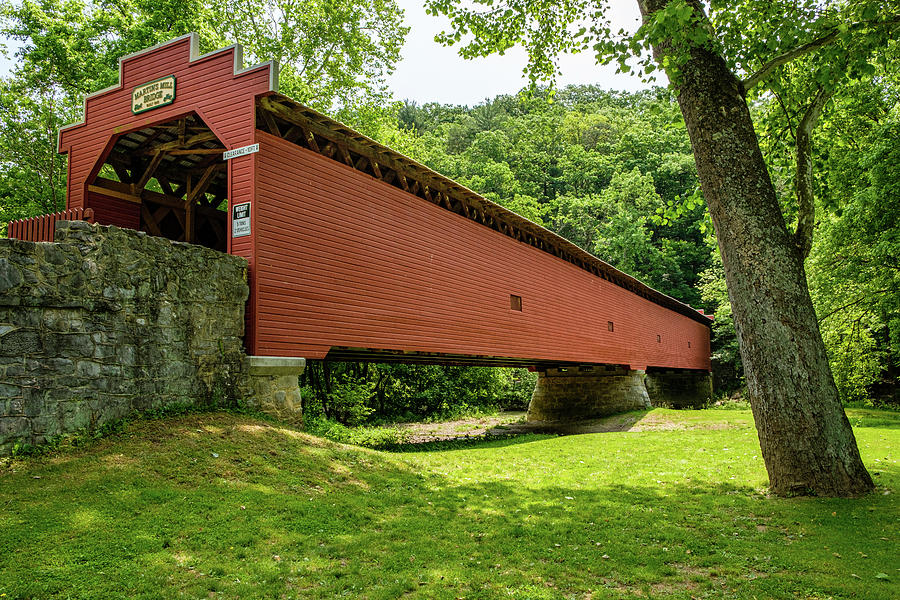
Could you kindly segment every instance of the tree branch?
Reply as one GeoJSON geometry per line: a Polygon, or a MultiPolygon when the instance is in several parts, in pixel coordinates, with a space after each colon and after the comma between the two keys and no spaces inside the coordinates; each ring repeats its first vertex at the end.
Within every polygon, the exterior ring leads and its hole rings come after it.
{"type": "Polygon", "coordinates": [[[865,293],[867,294],[832,310],[820,318],[818,318],[818,322],[821,323],[835,314],[853,306],[870,301],[872,301],[872,296],[877,295],[891,293],[896,293],[896,290],[888,288],[865,293]]]}
{"type": "Polygon", "coordinates": [[[793,128],[792,119],[790,114],[786,106],[781,97],[777,92],[773,92],[786,118],[786,122],[792,138],[796,140],[797,136],[793,128]]]}
{"type": "Polygon", "coordinates": [[[839,32],[836,29],[827,35],[797,47],[774,58],[765,63],[760,69],[742,81],[742,83],[745,93],[749,91],[764,79],[775,69],[799,57],[814,51],[831,43],[838,37],[839,32]]]}
{"type": "MultiPolygon", "coordinates": [[[[768,61],[758,70],[742,81],[744,92],[748,92],[762,81],[775,69],[801,56],[808,54],[834,42],[841,33],[837,28],[819,38],[790,50],[768,61]]],[[[847,31],[852,31],[869,26],[890,25],[900,23],[900,17],[895,17],[884,21],[862,21],[848,25],[847,31]]]]}
{"type": "Polygon", "coordinates": [[[797,129],[796,136],[796,167],[795,184],[798,200],[798,221],[795,236],[795,241],[801,253],[802,260],[808,256],[812,246],[813,234],[815,222],[815,208],[812,183],[811,133],[822,112],[825,103],[832,94],[820,87],[814,99],[807,109],[797,129]]]}

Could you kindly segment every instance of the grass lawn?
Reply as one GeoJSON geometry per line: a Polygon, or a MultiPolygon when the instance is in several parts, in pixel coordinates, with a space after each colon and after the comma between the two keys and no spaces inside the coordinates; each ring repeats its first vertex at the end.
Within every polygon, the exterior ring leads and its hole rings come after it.
{"type": "Polygon", "coordinates": [[[855,500],[766,498],[765,473],[750,413],[736,410],[670,411],[658,409],[641,415],[632,431],[561,437],[535,435],[390,453],[339,445],[272,423],[229,414],[204,414],[132,423],[125,432],[82,449],[9,462],[0,467],[0,598],[517,598],[900,598],[900,532],[897,496],[900,491],[900,414],[867,410],[848,410],[864,460],[879,486],[875,494],[855,500]]]}

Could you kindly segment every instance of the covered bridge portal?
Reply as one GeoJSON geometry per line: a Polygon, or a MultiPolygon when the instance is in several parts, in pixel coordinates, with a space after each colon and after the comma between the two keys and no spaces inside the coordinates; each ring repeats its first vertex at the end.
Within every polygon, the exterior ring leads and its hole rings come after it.
{"type": "Polygon", "coordinates": [[[585,383],[607,377],[625,391],[636,373],[668,372],[681,389],[691,374],[708,395],[710,317],[645,285],[558,236],[327,117],[277,93],[277,66],[270,62],[244,69],[238,45],[200,56],[195,33],[120,59],[120,84],[87,97],[84,122],[61,129],[58,149],[69,156],[68,209],[93,209],[95,222],[143,230],[150,234],[200,244],[248,258],[251,293],[247,309],[245,348],[253,356],[529,366],[543,373],[537,390],[554,403],[562,396],[585,393],[585,383]]]}

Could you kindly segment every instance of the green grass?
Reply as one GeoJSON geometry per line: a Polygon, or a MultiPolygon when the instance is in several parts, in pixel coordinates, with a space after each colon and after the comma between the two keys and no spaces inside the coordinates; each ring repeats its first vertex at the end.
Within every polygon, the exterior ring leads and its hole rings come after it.
{"type": "Polygon", "coordinates": [[[871,410],[849,410],[863,457],[879,486],[876,493],[858,500],[766,498],[766,477],[751,419],[747,411],[653,411],[639,417],[646,430],[561,437],[537,435],[392,453],[343,446],[267,422],[233,414],[198,414],[130,424],[122,433],[84,448],[5,463],[0,478],[0,598],[519,598],[900,598],[897,491],[900,432],[898,414],[871,410]]]}

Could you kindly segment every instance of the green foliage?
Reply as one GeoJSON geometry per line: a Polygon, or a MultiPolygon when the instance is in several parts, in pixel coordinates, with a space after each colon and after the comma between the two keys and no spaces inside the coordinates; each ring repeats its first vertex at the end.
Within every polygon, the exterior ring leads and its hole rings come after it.
{"type": "MultiPolygon", "coordinates": [[[[429,11],[450,17],[449,31],[437,36],[446,45],[459,44],[462,57],[483,56],[521,45],[530,54],[527,70],[533,82],[554,80],[558,54],[593,50],[599,63],[618,62],[620,72],[629,72],[636,61],[645,77],[661,66],[677,90],[682,66],[692,53],[707,52],[720,56],[742,81],[750,99],[770,173],[788,223],[813,223],[808,207],[817,202],[828,214],[820,218],[808,267],[810,285],[840,391],[846,401],[876,396],[900,402],[900,367],[897,340],[896,196],[886,192],[897,184],[896,134],[884,119],[897,103],[896,69],[900,3],[865,0],[740,1],[644,0],[638,2],[645,14],[638,30],[613,32],[607,15],[612,3],[602,0],[489,0],[472,4],[451,0],[429,0],[429,11]],[[810,178],[798,159],[808,155],[804,132],[816,130],[817,119],[824,121],[813,146],[811,185],[814,201],[799,191],[810,178]]],[[[591,214],[601,215],[602,202],[589,196],[590,185],[608,185],[616,170],[582,151],[569,151],[565,166],[582,166],[591,173],[565,177],[577,191],[578,202],[563,201],[562,217],[571,235],[593,242],[596,232],[589,226],[591,214]]],[[[741,379],[729,373],[739,362],[722,270],[696,261],[694,274],[706,270],[702,299],[718,311],[713,349],[727,388],[741,379]]],[[[588,151],[606,144],[616,121],[593,115],[566,124],[566,137],[588,151]]],[[[656,188],[665,204],[657,209],[658,223],[669,223],[695,211],[700,199],[687,177],[677,192],[656,188]]],[[[646,226],[633,220],[618,221],[618,234],[641,255],[648,272],[636,272],[667,291],[654,273],[659,269],[647,248],[646,226]]],[[[654,177],[673,168],[686,173],[687,162],[675,158],[640,170],[654,177]]],[[[685,245],[674,244],[668,254],[677,254],[685,245]]],[[[630,146],[642,148],[639,137],[630,139],[630,146]]],[[[731,231],[723,238],[734,244],[731,231]]],[[[615,257],[618,248],[606,248],[615,257]]]]}
{"type": "Polygon", "coordinates": [[[65,105],[65,99],[50,86],[35,90],[36,97],[30,96],[27,86],[20,80],[0,80],[0,198],[0,235],[4,234],[7,221],[62,210],[65,205],[66,158],[56,152],[57,130],[76,112],[65,105]]]}
{"type": "Polygon", "coordinates": [[[324,419],[344,425],[446,418],[473,415],[484,411],[493,412],[501,408],[524,409],[530,399],[537,376],[522,369],[428,365],[337,363],[310,361],[301,379],[305,418],[315,420],[324,419]]]}
{"type": "Polygon", "coordinates": [[[53,87],[72,100],[80,102],[80,96],[108,87],[116,83],[118,76],[118,58],[195,30],[200,34],[201,52],[207,52],[223,45],[226,39],[217,33],[219,19],[202,0],[114,0],[107,2],[96,2],[92,0],[24,0],[16,3],[7,3],[0,10],[0,33],[18,41],[23,45],[16,53],[15,77],[34,87],[53,87]]]}
{"type": "Polygon", "coordinates": [[[368,103],[381,104],[387,97],[385,79],[393,70],[400,57],[400,50],[408,30],[402,23],[403,12],[394,0],[358,0],[347,2],[332,0],[209,0],[209,6],[219,19],[219,30],[227,39],[241,43],[248,58],[257,61],[276,59],[280,64],[279,81],[280,92],[321,110],[329,110],[368,103]]]}
{"type": "Polygon", "coordinates": [[[329,415],[341,423],[353,426],[363,423],[375,410],[366,405],[374,390],[374,382],[354,378],[345,373],[339,376],[332,382],[330,390],[327,394],[327,401],[329,409],[329,415]]]}
{"type": "Polygon", "coordinates": [[[817,243],[810,258],[810,283],[820,320],[820,326],[828,346],[835,378],[844,399],[849,401],[867,399],[879,402],[900,404],[900,264],[897,259],[900,254],[900,207],[897,202],[900,186],[900,117],[897,101],[900,85],[896,76],[882,79],[878,88],[880,98],[873,98],[871,84],[854,86],[854,97],[836,105],[826,121],[822,156],[827,167],[820,192],[821,216],[817,243]],[[855,124],[851,130],[845,129],[848,122],[855,124]]]}
{"type": "Polygon", "coordinates": [[[742,387],[744,379],[742,362],[736,334],[732,311],[727,291],[724,273],[718,253],[713,251],[715,261],[713,266],[702,273],[700,286],[703,303],[710,308],[714,317],[711,340],[711,356],[714,387],[717,393],[730,393],[742,387]]]}
{"type": "Polygon", "coordinates": [[[890,599],[898,597],[896,554],[900,436],[897,412],[848,410],[863,458],[879,485],[879,492],[857,499],[773,499],[765,497],[765,474],[749,410],[655,411],[648,412],[627,432],[569,436],[528,436],[393,453],[343,446],[270,422],[228,414],[199,414],[129,423],[121,435],[50,458],[14,460],[0,468],[0,593],[8,598],[217,597],[253,599],[288,598],[551,598],[630,598],[644,588],[654,597],[682,600],[694,597],[751,599],[842,598],[890,599]]]}

